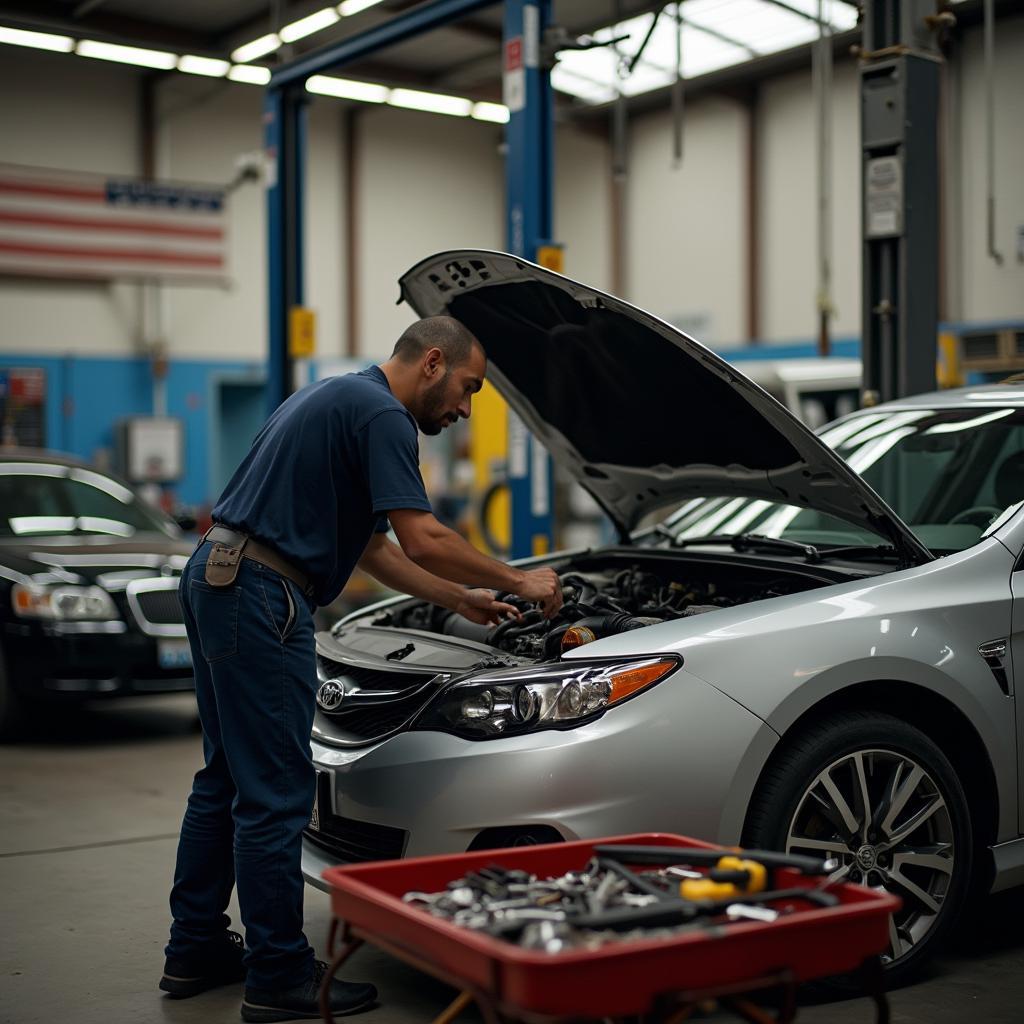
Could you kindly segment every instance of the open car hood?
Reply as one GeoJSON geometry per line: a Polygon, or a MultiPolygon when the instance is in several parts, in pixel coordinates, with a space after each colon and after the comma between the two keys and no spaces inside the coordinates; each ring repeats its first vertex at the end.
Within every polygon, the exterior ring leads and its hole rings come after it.
{"type": "Polygon", "coordinates": [[[436,254],[413,266],[400,280],[401,295],[421,317],[448,313],[466,325],[484,343],[489,361],[488,378],[557,462],[593,496],[625,536],[652,510],[704,496],[741,496],[811,508],[871,530],[893,544],[909,565],[929,561],[930,553],[880,496],[780,403],[714,353],[673,326],[625,302],[512,255],[484,250],[459,250],[436,254]]]}

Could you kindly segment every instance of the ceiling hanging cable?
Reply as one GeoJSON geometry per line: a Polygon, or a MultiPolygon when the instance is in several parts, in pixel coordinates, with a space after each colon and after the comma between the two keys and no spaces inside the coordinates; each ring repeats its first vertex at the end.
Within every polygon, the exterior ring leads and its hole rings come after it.
{"type": "Polygon", "coordinates": [[[818,319],[818,355],[825,356],[830,355],[830,321],[834,314],[831,286],[832,210],[832,160],[831,111],[833,68],[833,51],[831,26],[826,17],[824,0],[817,0],[819,35],[812,45],[812,92],[814,97],[817,124],[816,129],[817,171],[816,177],[818,273],[816,303],[818,319]]]}
{"type": "Polygon", "coordinates": [[[675,78],[672,85],[671,96],[672,124],[672,167],[677,170],[682,166],[684,151],[685,84],[683,74],[683,29],[682,2],[675,5],[675,78]]]}

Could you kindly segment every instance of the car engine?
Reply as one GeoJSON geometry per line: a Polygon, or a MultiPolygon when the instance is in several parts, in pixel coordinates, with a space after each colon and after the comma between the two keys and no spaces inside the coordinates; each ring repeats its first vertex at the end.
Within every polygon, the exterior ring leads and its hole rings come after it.
{"type": "Polygon", "coordinates": [[[557,616],[547,621],[539,609],[510,593],[498,593],[497,599],[517,607],[522,616],[493,626],[476,624],[447,609],[420,602],[383,611],[373,621],[374,625],[417,629],[474,641],[529,661],[557,660],[563,652],[597,639],[670,620],[701,614],[718,608],[804,589],[807,585],[777,578],[739,588],[725,588],[714,582],[693,578],[694,574],[654,572],[635,564],[624,567],[616,566],[590,571],[567,571],[559,574],[565,603],[557,616]]]}

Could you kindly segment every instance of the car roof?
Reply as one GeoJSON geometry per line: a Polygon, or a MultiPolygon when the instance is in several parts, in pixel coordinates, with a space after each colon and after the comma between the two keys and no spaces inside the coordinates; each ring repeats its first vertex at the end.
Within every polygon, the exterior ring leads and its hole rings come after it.
{"type": "Polygon", "coordinates": [[[75,456],[64,453],[42,449],[0,446],[0,462],[19,462],[69,466],[92,469],[89,463],[75,456]]]}
{"type": "Polygon", "coordinates": [[[884,411],[923,408],[955,408],[992,406],[1009,407],[1024,407],[1024,381],[1011,378],[1002,382],[935,391],[893,400],[861,411],[884,411]]]}

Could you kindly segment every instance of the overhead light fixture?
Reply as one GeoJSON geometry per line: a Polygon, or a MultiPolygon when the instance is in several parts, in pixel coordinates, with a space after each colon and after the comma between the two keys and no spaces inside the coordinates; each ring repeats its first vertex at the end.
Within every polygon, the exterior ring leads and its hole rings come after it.
{"type": "Polygon", "coordinates": [[[187,73],[213,77],[224,77],[232,67],[228,61],[193,55],[184,55],[179,58],[177,65],[178,70],[187,73]]]}
{"type": "Polygon", "coordinates": [[[381,0],[344,0],[338,6],[339,13],[343,16],[350,16],[360,12],[381,2],[381,0]]]}
{"type": "Polygon", "coordinates": [[[23,46],[63,53],[71,52],[74,48],[74,39],[66,36],[4,27],[0,27],[0,43],[23,46]]]}
{"type": "Polygon", "coordinates": [[[488,102],[478,102],[473,104],[471,115],[474,119],[496,123],[507,124],[511,116],[508,107],[503,104],[488,102]]]}
{"type": "Polygon", "coordinates": [[[390,91],[387,87],[378,84],[315,74],[307,80],[306,89],[310,92],[340,98],[372,103],[385,103],[388,99],[390,91]]]}
{"type": "Polygon", "coordinates": [[[234,50],[230,56],[235,63],[244,64],[277,50],[281,46],[281,41],[278,35],[274,33],[270,33],[243,45],[234,50]]]}
{"type": "Polygon", "coordinates": [[[162,70],[171,70],[177,65],[177,55],[172,53],[85,39],[78,41],[74,51],[81,56],[162,70]]]}
{"type": "Polygon", "coordinates": [[[391,90],[388,102],[394,106],[423,111],[465,117],[470,115],[473,106],[472,101],[465,98],[402,88],[396,88],[391,90]]]}
{"type": "Polygon", "coordinates": [[[287,25],[280,29],[279,34],[281,40],[286,43],[291,43],[330,26],[339,21],[339,15],[334,7],[327,7],[287,25]]]}
{"type": "Polygon", "coordinates": [[[269,69],[260,66],[242,65],[233,65],[227,75],[230,80],[250,84],[265,85],[270,81],[271,73],[269,69]]]}

